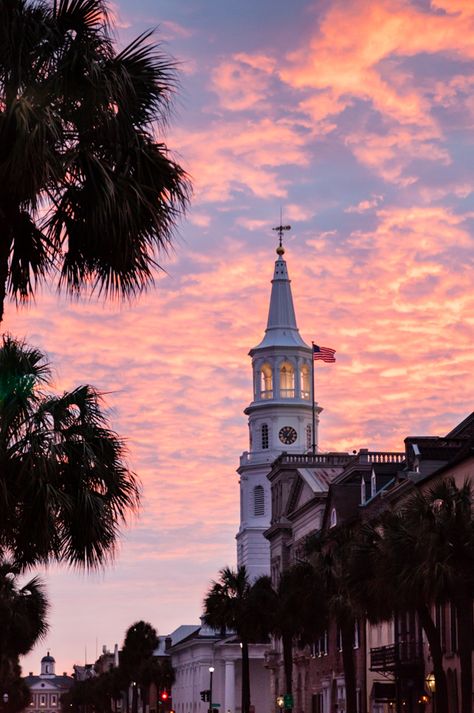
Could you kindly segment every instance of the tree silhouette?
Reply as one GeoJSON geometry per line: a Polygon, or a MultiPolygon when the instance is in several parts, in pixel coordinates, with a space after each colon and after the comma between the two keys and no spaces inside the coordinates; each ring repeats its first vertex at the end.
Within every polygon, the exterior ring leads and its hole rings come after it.
{"type": "Polygon", "coordinates": [[[0,0],[0,322],[7,292],[16,300],[25,301],[34,293],[36,282],[59,270],[59,286],[76,295],[89,288],[105,295],[133,296],[151,282],[157,252],[169,248],[178,219],[185,210],[190,194],[190,182],[184,170],[172,159],[165,143],[155,138],[169,118],[172,97],[176,87],[176,63],[150,42],[152,32],[145,32],[119,52],[114,48],[107,5],[103,0],[57,0],[51,5],[43,0],[0,0]]]}

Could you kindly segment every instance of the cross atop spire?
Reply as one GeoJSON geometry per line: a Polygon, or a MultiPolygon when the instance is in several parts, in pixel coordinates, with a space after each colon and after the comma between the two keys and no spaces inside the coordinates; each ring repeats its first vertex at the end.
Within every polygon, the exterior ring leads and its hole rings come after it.
{"type": "Polygon", "coordinates": [[[282,212],[280,208],[280,225],[272,228],[273,231],[277,231],[279,235],[279,244],[276,250],[277,254],[281,257],[285,251],[282,244],[283,232],[291,230],[291,225],[282,225],[282,212]]]}

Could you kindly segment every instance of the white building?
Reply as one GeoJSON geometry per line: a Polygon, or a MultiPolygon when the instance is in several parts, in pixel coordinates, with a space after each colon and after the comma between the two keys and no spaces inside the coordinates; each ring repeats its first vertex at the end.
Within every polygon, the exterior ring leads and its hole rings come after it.
{"type": "Polygon", "coordinates": [[[54,713],[61,709],[60,700],[61,695],[69,690],[74,681],[72,677],[65,674],[61,675],[56,675],[55,670],[55,660],[48,651],[46,656],[41,659],[41,671],[40,675],[35,675],[31,672],[24,679],[30,689],[31,695],[31,702],[27,710],[33,713],[54,713]]]}
{"type": "MultiPolygon", "coordinates": [[[[212,668],[212,699],[213,707],[217,707],[220,713],[235,713],[241,710],[241,654],[240,641],[234,636],[225,637],[205,625],[193,627],[180,627],[171,635],[173,642],[171,650],[172,662],[176,677],[172,690],[173,709],[178,713],[207,713],[211,703],[201,699],[201,692],[209,690],[211,686],[211,675],[210,668],[212,668]]],[[[250,646],[250,656],[252,704],[257,713],[270,713],[269,695],[270,675],[264,664],[264,656],[267,646],[263,644],[250,646]]]]}
{"type": "MultiPolygon", "coordinates": [[[[284,452],[295,453],[310,450],[313,442],[312,421],[311,367],[312,349],[302,340],[297,326],[288,272],[280,239],[274,269],[267,326],[263,340],[251,350],[253,397],[245,412],[248,417],[250,439],[249,450],[243,453],[239,464],[241,512],[237,543],[237,564],[246,566],[251,580],[270,572],[270,554],[269,543],[262,534],[270,525],[271,508],[269,474],[272,462],[284,452]]],[[[214,668],[212,703],[217,704],[220,713],[241,713],[241,644],[235,636],[225,636],[203,625],[179,627],[171,636],[172,641],[168,649],[176,677],[172,690],[172,704],[176,713],[207,713],[209,702],[201,700],[200,692],[210,689],[210,668],[214,668]]],[[[256,713],[271,713],[275,707],[270,674],[265,665],[266,644],[249,646],[251,701],[256,713]]],[[[316,407],[315,443],[317,443],[317,425],[320,408],[316,407]]]]}

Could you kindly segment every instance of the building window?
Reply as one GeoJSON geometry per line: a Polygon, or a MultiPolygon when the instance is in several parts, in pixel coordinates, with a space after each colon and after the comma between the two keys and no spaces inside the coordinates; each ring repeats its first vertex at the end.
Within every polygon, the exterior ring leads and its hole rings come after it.
{"type": "Polygon", "coordinates": [[[376,493],[376,475],[374,470],[372,468],[371,479],[371,497],[374,497],[376,493]]]}
{"type": "Polygon", "coordinates": [[[280,368],[280,398],[294,398],[295,394],[294,375],[294,369],[292,365],[288,362],[284,362],[280,368]]]}
{"type": "Polygon", "coordinates": [[[265,512],[264,497],[264,491],[263,486],[259,485],[254,488],[254,516],[263,516],[265,512]]]}
{"type": "Polygon", "coordinates": [[[310,450],[312,446],[312,427],[309,423],[306,427],[306,444],[307,450],[310,450]]]}
{"type": "Polygon", "coordinates": [[[264,364],[261,368],[261,384],[260,397],[263,399],[269,399],[273,398],[273,388],[272,367],[268,364],[264,364]]]}
{"type": "Polygon", "coordinates": [[[301,368],[301,398],[306,400],[310,400],[310,380],[309,369],[308,365],[304,364],[301,368]]]}
{"type": "Polygon", "coordinates": [[[57,696],[53,694],[52,696],[51,694],[51,706],[54,707],[57,705],[57,696]]]}
{"type": "Polygon", "coordinates": [[[268,424],[264,423],[261,427],[261,448],[264,449],[268,449],[269,447],[269,429],[268,424]]]}
{"type": "Polygon", "coordinates": [[[337,514],[335,509],[334,507],[331,511],[330,520],[330,527],[335,527],[337,524],[337,514]]]}
{"type": "Polygon", "coordinates": [[[337,648],[339,652],[342,652],[343,648],[342,635],[342,629],[338,625],[337,630],[336,638],[337,644],[337,648]]]}
{"type": "Polygon", "coordinates": [[[357,650],[360,646],[360,624],[358,619],[356,619],[354,626],[354,639],[353,648],[357,650]]]}
{"type": "Polygon", "coordinates": [[[366,486],[364,477],[362,475],[360,485],[360,504],[364,505],[366,502],[366,486]]]}
{"type": "Polygon", "coordinates": [[[328,655],[328,630],[325,630],[323,634],[311,645],[311,655],[314,657],[320,657],[328,655]]]}
{"type": "Polygon", "coordinates": [[[45,706],[46,702],[46,696],[42,694],[40,697],[40,704],[41,706],[45,706]]]}

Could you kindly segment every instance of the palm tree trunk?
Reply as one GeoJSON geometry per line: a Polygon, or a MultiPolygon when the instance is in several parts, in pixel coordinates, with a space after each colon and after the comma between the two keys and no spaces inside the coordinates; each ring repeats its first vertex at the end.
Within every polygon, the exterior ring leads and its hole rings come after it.
{"type": "Polygon", "coordinates": [[[250,677],[249,654],[248,641],[242,637],[242,709],[242,713],[250,713],[250,677]]]}
{"type": "Polygon", "coordinates": [[[471,598],[463,593],[455,599],[458,627],[458,641],[459,655],[461,670],[461,713],[472,713],[472,687],[473,679],[472,675],[473,615],[472,608],[473,604],[471,598]]]}
{"type": "Polygon", "coordinates": [[[132,713],[138,713],[138,688],[136,684],[136,682],[132,687],[132,713]]]}
{"type": "Polygon", "coordinates": [[[346,713],[357,713],[356,679],[354,653],[354,636],[355,620],[350,620],[341,626],[342,646],[342,653],[346,694],[346,713]]]}
{"type": "Polygon", "coordinates": [[[292,694],[292,683],[293,663],[293,659],[292,655],[293,651],[292,644],[292,636],[285,633],[282,637],[283,657],[285,678],[286,688],[285,693],[292,694]]]}
{"type": "Polygon", "coordinates": [[[433,668],[436,684],[436,713],[449,713],[448,702],[448,696],[446,676],[443,666],[443,655],[439,632],[436,627],[430,612],[429,606],[424,605],[417,608],[417,611],[420,623],[426,635],[429,645],[433,664],[433,668]]]}

